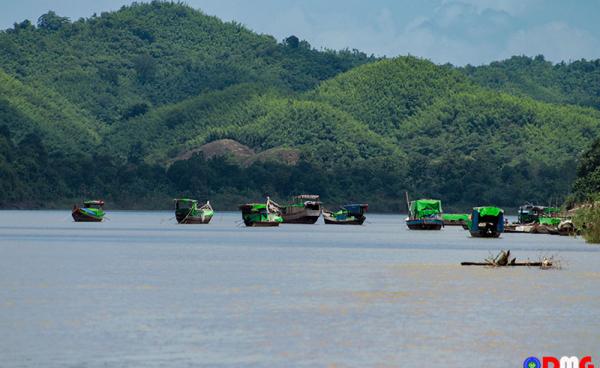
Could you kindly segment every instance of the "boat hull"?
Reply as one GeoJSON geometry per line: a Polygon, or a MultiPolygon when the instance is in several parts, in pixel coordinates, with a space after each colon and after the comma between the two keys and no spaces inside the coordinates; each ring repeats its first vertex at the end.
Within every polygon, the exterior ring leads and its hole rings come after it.
{"type": "Polygon", "coordinates": [[[247,227],[278,227],[280,223],[281,222],[274,221],[254,222],[246,222],[247,221],[244,222],[247,227]]]}
{"type": "Polygon", "coordinates": [[[284,223],[295,224],[312,224],[316,223],[319,218],[321,214],[321,210],[313,210],[303,208],[296,210],[288,210],[284,211],[281,215],[284,223]]]}
{"type": "Polygon", "coordinates": [[[499,238],[501,234],[500,232],[477,231],[470,231],[470,233],[472,237],[481,238],[499,238]]]}
{"type": "Polygon", "coordinates": [[[443,223],[444,227],[447,226],[459,226],[464,227],[466,223],[465,222],[460,220],[458,221],[448,220],[444,220],[443,223]]]}
{"type": "Polygon", "coordinates": [[[212,217],[213,216],[189,216],[184,213],[183,214],[177,213],[176,214],[176,219],[179,224],[207,224],[211,221],[212,217]]]}
{"type": "Polygon", "coordinates": [[[315,224],[321,215],[321,211],[320,206],[317,206],[318,209],[313,209],[305,207],[291,206],[282,208],[281,215],[284,223],[295,224],[315,224]]]}
{"type": "Polygon", "coordinates": [[[440,230],[444,225],[442,220],[423,219],[412,219],[406,220],[407,227],[411,230],[440,230]]]}
{"type": "Polygon", "coordinates": [[[83,212],[82,212],[80,208],[77,208],[72,211],[72,216],[75,222],[101,222],[103,221],[103,217],[97,217],[91,216],[83,212]]]}
{"type": "Polygon", "coordinates": [[[325,224],[344,225],[362,225],[366,219],[366,217],[362,216],[364,217],[357,218],[350,220],[338,220],[333,218],[329,218],[329,217],[324,215],[324,220],[325,224]]]}

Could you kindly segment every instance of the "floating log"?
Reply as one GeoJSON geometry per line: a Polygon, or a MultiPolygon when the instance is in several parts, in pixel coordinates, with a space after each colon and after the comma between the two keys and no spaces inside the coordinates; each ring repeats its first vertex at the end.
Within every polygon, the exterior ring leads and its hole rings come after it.
{"type": "Polygon", "coordinates": [[[479,266],[502,267],[519,266],[538,267],[551,267],[553,263],[549,262],[517,262],[511,263],[504,265],[499,265],[491,263],[485,262],[461,262],[461,266],[479,266]]]}
{"type": "Polygon", "coordinates": [[[506,251],[501,251],[496,257],[492,258],[485,259],[484,262],[461,262],[461,266],[476,266],[499,267],[517,267],[522,266],[528,267],[553,268],[553,258],[544,258],[540,261],[535,262],[525,261],[517,262],[515,258],[510,258],[510,250],[506,251]]]}

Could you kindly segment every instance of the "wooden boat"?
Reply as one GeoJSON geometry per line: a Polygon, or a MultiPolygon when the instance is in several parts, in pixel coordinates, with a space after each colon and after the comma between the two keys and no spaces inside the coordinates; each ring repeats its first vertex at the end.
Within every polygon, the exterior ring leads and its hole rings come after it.
{"type": "Polygon", "coordinates": [[[450,214],[443,213],[442,218],[444,226],[465,226],[469,219],[469,215],[467,214],[450,214]]]}
{"type": "Polygon", "coordinates": [[[271,201],[272,204],[278,208],[283,219],[283,223],[298,224],[313,224],[318,220],[321,215],[322,211],[320,199],[319,195],[312,195],[304,194],[293,197],[293,204],[283,205],[283,206],[271,201]]]}
{"type": "Polygon", "coordinates": [[[506,224],[504,228],[504,232],[509,233],[519,233],[538,234],[561,235],[573,235],[577,233],[571,220],[563,220],[559,218],[555,218],[559,221],[545,222],[542,217],[540,219],[542,223],[534,223],[521,225],[516,223],[506,224]]]}
{"type": "Polygon", "coordinates": [[[343,206],[335,211],[323,210],[323,216],[325,224],[348,225],[362,225],[366,219],[365,213],[368,209],[368,204],[349,204],[343,206]]]}
{"type": "Polygon", "coordinates": [[[473,209],[468,225],[471,236],[475,237],[498,238],[504,230],[504,211],[498,207],[489,206],[485,207],[477,207],[473,209]]]}
{"type": "Polygon", "coordinates": [[[505,224],[504,232],[511,233],[547,234],[556,235],[567,235],[573,232],[572,222],[559,217],[559,208],[541,206],[537,205],[527,204],[519,207],[518,218],[517,223],[505,224]]]}
{"type": "Polygon", "coordinates": [[[414,230],[440,230],[444,225],[442,218],[442,212],[441,201],[434,199],[423,199],[412,201],[409,200],[408,193],[406,193],[406,201],[408,208],[409,214],[405,221],[409,229],[414,230]]]}
{"type": "Polygon", "coordinates": [[[251,227],[274,227],[279,225],[283,220],[275,206],[272,206],[268,197],[266,203],[251,203],[242,205],[239,207],[242,213],[242,218],[246,226],[251,227]]]}
{"type": "Polygon", "coordinates": [[[72,216],[75,222],[99,222],[103,221],[105,214],[103,210],[104,201],[100,200],[85,200],[81,206],[74,205],[72,211],[72,216]]]}
{"type": "Polygon", "coordinates": [[[182,198],[184,199],[175,199],[175,215],[176,219],[179,224],[208,224],[211,220],[215,212],[208,201],[200,207],[198,207],[198,200],[190,199],[182,198]]]}
{"type": "MultiPolygon", "coordinates": [[[[517,223],[522,224],[543,223],[544,219],[548,222],[552,222],[551,218],[557,218],[560,212],[560,208],[542,206],[540,205],[534,205],[529,203],[519,207],[518,214],[518,219],[517,223]]],[[[557,226],[560,221],[556,223],[557,226]]],[[[546,225],[549,223],[545,223],[546,225]]]]}

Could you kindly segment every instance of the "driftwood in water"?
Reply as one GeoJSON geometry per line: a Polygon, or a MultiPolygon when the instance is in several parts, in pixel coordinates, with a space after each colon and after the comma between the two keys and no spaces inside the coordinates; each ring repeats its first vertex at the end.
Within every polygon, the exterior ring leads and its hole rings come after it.
{"type": "Polygon", "coordinates": [[[503,265],[505,266],[496,265],[485,262],[461,262],[462,267],[463,266],[485,266],[500,267],[519,266],[540,267],[544,266],[548,267],[552,266],[552,262],[513,262],[509,264],[503,265]]]}
{"type": "Polygon", "coordinates": [[[551,268],[553,267],[553,258],[544,258],[540,261],[534,262],[527,261],[523,262],[517,262],[515,258],[510,259],[510,250],[506,251],[502,251],[495,257],[491,257],[484,260],[484,262],[461,262],[461,266],[476,266],[499,267],[524,266],[530,267],[551,268]]]}

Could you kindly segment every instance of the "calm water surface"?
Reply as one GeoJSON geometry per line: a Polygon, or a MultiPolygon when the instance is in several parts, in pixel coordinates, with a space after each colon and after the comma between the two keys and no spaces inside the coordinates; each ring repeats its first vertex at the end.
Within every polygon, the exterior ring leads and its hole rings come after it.
{"type": "Polygon", "coordinates": [[[358,227],[323,225],[283,225],[278,228],[251,229],[238,226],[238,213],[218,213],[210,225],[176,225],[168,212],[112,212],[103,224],[72,223],[69,211],[0,211],[0,367],[435,367],[519,367],[529,355],[592,355],[600,365],[600,246],[586,245],[581,239],[544,235],[504,234],[501,239],[471,239],[461,228],[449,227],[439,232],[409,232],[400,216],[370,215],[366,225],[358,227]],[[482,259],[502,249],[510,249],[520,260],[553,254],[562,260],[563,270],[544,270],[524,268],[496,269],[459,266],[460,261],[482,259]]]}

